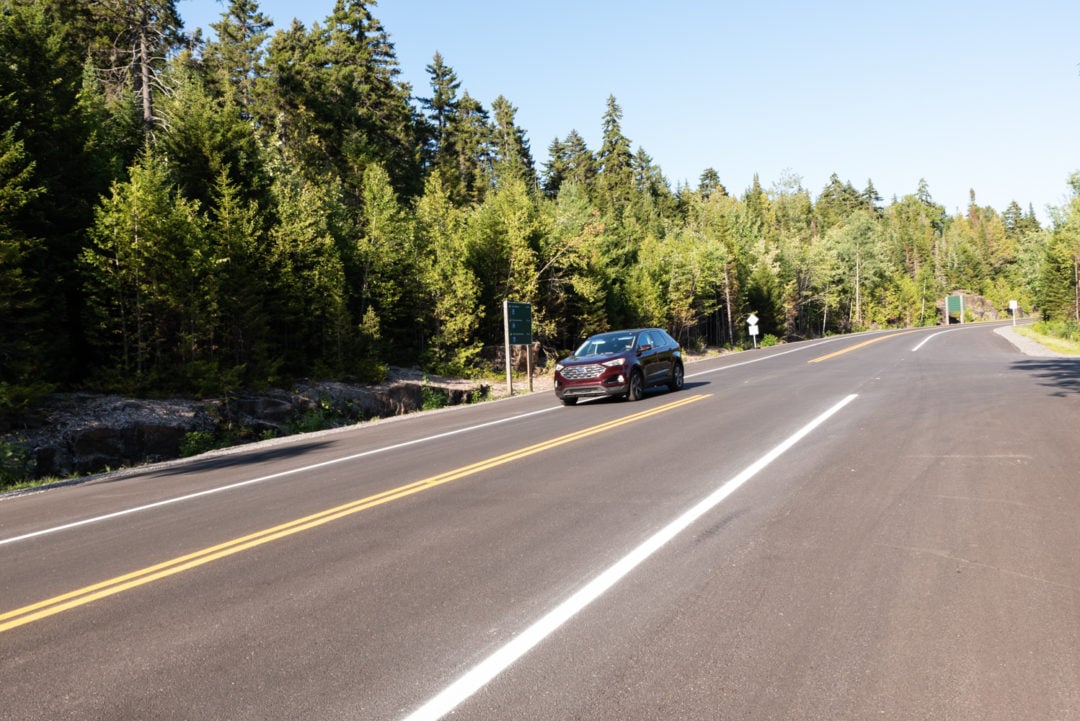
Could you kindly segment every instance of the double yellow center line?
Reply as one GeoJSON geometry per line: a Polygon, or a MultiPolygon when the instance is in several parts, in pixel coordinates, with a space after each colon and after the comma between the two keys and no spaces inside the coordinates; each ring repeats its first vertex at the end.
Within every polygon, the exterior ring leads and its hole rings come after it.
{"type": "Polygon", "coordinates": [[[880,341],[885,340],[912,333],[919,332],[919,328],[875,337],[837,351],[808,360],[807,363],[816,363],[825,361],[836,357],[862,348],[880,341]]]}
{"type": "Polygon", "coordinates": [[[396,500],[563,445],[679,408],[710,396],[692,395],[677,401],[568,434],[465,466],[335,507],[158,564],[0,614],[0,633],[203,565],[331,522],[374,507],[396,500]]]}

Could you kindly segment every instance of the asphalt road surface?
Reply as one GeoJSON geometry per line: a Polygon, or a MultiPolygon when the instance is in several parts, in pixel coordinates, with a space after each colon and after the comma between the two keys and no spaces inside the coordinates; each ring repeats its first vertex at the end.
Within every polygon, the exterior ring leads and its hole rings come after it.
{"type": "Polygon", "coordinates": [[[601,400],[564,408],[547,392],[305,436],[0,500],[0,718],[20,721],[209,720],[653,720],[1080,719],[1080,359],[1027,357],[988,324],[956,328],[865,334],[744,352],[691,364],[682,392],[654,392],[638,403],[601,400]]]}

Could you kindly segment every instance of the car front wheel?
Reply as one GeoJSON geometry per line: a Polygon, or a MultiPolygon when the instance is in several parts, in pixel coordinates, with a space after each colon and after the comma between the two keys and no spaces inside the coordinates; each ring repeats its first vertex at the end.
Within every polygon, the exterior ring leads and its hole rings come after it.
{"type": "Polygon", "coordinates": [[[668,388],[672,391],[678,391],[684,387],[684,369],[681,363],[676,363],[673,368],[671,380],[668,384],[668,388]]]}
{"type": "Polygon", "coordinates": [[[644,386],[643,377],[640,371],[636,369],[630,375],[628,390],[625,398],[629,401],[639,401],[643,396],[644,386]]]}
{"type": "Polygon", "coordinates": [[[578,397],[563,397],[561,400],[563,405],[570,406],[575,405],[578,401],[578,397]]]}

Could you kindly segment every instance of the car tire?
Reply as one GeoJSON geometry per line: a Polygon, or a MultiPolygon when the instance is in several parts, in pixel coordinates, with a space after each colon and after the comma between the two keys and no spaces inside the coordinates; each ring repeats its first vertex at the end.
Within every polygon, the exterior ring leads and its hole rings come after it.
{"type": "Polygon", "coordinates": [[[671,380],[668,384],[668,388],[672,391],[676,391],[681,390],[684,386],[685,378],[683,365],[680,363],[676,363],[673,368],[671,380]]]}
{"type": "Polygon", "coordinates": [[[634,369],[630,375],[626,397],[627,401],[638,401],[644,396],[644,382],[642,374],[640,370],[634,369]]]}
{"type": "Polygon", "coordinates": [[[561,400],[563,405],[567,406],[571,406],[575,405],[578,401],[578,397],[563,397],[561,400]]]}

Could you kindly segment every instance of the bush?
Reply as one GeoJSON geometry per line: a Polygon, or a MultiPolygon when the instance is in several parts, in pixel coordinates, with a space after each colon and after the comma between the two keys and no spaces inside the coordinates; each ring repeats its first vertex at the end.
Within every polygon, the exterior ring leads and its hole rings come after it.
{"type": "Polygon", "coordinates": [[[433,388],[429,385],[425,376],[422,388],[422,410],[430,410],[444,408],[450,404],[450,400],[448,392],[444,389],[433,388]]]}
{"type": "Polygon", "coordinates": [[[181,457],[188,457],[197,455],[221,447],[213,431],[193,431],[186,434],[180,443],[179,452],[181,457]]]}
{"type": "Polygon", "coordinates": [[[1033,325],[1035,330],[1038,334],[1054,337],[1062,338],[1068,341],[1080,343],[1080,323],[1070,319],[1059,320],[1041,321],[1033,325]]]}
{"type": "Polygon", "coordinates": [[[33,476],[33,464],[29,451],[25,448],[16,444],[0,442],[0,489],[10,487],[31,480],[33,476]]]}

